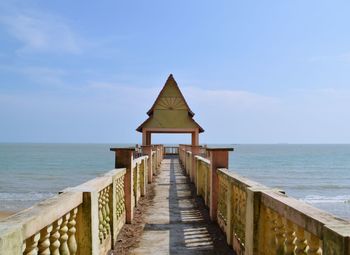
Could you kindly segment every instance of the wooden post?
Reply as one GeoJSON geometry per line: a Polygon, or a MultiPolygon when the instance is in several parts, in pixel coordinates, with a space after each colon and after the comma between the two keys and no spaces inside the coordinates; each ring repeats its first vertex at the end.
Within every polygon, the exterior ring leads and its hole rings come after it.
{"type": "Polygon", "coordinates": [[[233,151],[233,148],[207,148],[207,151],[209,151],[209,156],[211,164],[210,165],[210,201],[209,203],[210,217],[212,221],[216,221],[217,219],[217,208],[218,200],[217,202],[218,190],[218,185],[219,183],[217,171],[218,168],[228,168],[229,160],[229,151],[233,151]]]}
{"type": "Polygon", "coordinates": [[[126,216],[126,222],[128,223],[132,223],[133,217],[133,210],[134,210],[133,206],[134,202],[133,187],[133,153],[136,149],[131,147],[132,148],[111,148],[110,150],[115,152],[115,168],[126,168],[126,173],[124,179],[124,190],[125,196],[126,216]]]}
{"type": "Polygon", "coordinates": [[[152,146],[150,145],[144,145],[146,146],[142,146],[142,150],[143,154],[147,155],[148,156],[147,165],[148,170],[147,173],[148,183],[152,183],[153,171],[152,164],[154,164],[154,162],[152,160],[152,146]]]}

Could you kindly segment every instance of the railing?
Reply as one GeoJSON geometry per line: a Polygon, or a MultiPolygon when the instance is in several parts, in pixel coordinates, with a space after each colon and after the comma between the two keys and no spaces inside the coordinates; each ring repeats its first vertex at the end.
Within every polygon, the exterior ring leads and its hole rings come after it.
{"type": "MultiPolygon", "coordinates": [[[[40,254],[67,255],[95,255],[106,254],[113,248],[121,229],[125,223],[132,220],[133,215],[132,208],[136,207],[140,197],[145,195],[148,178],[149,164],[152,159],[148,155],[134,158],[135,149],[127,148],[110,149],[117,152],[116,166],[119,160],[124,160],[125,168],[117,168],[101,176],[75,187],[65,189],[60,194],[39,203],[6,219],[0,220],[0,255],[20,254],[29,255],[40,254]],[[125,162],[130,162],[128,166],[125,162]]],[[[155,164],[157,172],[162,158],[162,146],[155,146],[152,150],[157,157],[155,164]]]]}
{"type": "Polygon", "coordinates": [[[164,155],[178,155],[179,153],[179,147],[170,146],[166,146],[165,148],[164,146],[164,155]]]}
{"type": "Polygon", "coordinates": [[[198,151],[197,156],[192,147],[180,145],[179,156],[187,174],[195,173],[194,182],[196,186],[197,195],[201,196],[205,203],[209,207],[211,219],[217,223],[226,235],[228,244],[232,246],[237,254],[261,255],[286,254],[316,254],[320,255],[337,254],[350,254],[350,222],[338,218],[282,193],[242,177],[227,170],[228,160],[228,151],[224,149],[208,149],[209,159],[203,158],[198,151]],[[195,163],[191,170],[191,156],[195,163]],[[221,163],[225,168],[218,167],[221,163]]]}
{"type": "Polygon", "coordinates": [[[204,199],[205,205],[209,206],[210,190],[210,161],[204,158],[199,156],[195,156],[196,160],[196,166],[197,184],[196,186],[197,190],[197,194],[201,196],[204,199]]]}

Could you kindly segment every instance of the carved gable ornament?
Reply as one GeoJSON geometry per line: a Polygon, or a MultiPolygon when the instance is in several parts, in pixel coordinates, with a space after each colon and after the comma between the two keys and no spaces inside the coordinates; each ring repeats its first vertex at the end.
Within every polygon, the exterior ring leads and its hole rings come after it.
{"type": "Polygon", "coordinates": [[[204,132],[204,130],[193,118],[194,114],[189,107],[174,78],[170,75],[150,110],[147,113],[149,117],[136,130],[142,133],[144,129],[162,132],[161,131],[163,128],[165,132],[170,133],[180,131],[182,130],[197,129],[199,133],[204,132]]]}

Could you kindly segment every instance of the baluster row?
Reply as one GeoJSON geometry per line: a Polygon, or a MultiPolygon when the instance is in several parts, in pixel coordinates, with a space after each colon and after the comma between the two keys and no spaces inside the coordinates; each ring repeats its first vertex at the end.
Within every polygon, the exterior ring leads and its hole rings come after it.
{"type": "Polygon", "coordinates": [[[306,231],[302,227],[295,224],[269,208],[265,208],[266,222],[267,227],[266,250],[261,254],[266,254],[307,255],[322,255],[322,245],[321,241],[318,237],[313,234],[306,231]]]}
{"type": "Polygon", "coordinates": [[[239,242],[243,247],[245,243],[245,230],[246,208],[246,192],[242,188],[235,184],[233,184],[232,187],[232,201],[231,199],[233,213],[232,214],[233,220],[232,225],[233,235],[239,242]]]}
{"type": "Polygon", "coordinates": [[[37,255],[35,254],[44,255],[62,255],[64,254],[75,255],[77,251],[76,230],[76,219],[78,208],[76,208],[71,211],[53,223],[47,226],[40,231],[24,241],[22,250],[24,255],[37,255]]]}
{"type": "Polygon", "coordinates": [[[125,205],[124,186],[124,175],[122,175],[115,180],[115,184],[116,188],[115,187],[116,205],[116,220],[118,221],[125,211],[125,205]]]}
{"type": "Polygon", "coordinates": [[[103,240],[108,239],[106,238],[110,235],[111,229],[110,206],[109,200],[110,186],[110,185],[108,185],[108,186],[99,192],[98,204],[99,210],[99,234],[100,244],[102,244],[103,240]]]}

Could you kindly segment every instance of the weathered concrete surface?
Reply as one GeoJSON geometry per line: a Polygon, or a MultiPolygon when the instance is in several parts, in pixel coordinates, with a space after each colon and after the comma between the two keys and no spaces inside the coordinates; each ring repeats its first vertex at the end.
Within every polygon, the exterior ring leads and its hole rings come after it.
{"type": "Polygon", "coordinates": [[[225,254],[234,254],[232,250],[226,245],[226,240],[215,223],[210,223],[208,214],[198,202],[193,195],[193,188],[189,182],[189,178],[185,176],[177,157],[169,157],[162,161],[160,174],[156,180],[155,195],[153,203],[146,213],[145,218],[146,225],[138,247],[133,250],[131,254],[139,255],[150,254],[154,255],[159,254],[225,254]]]}

